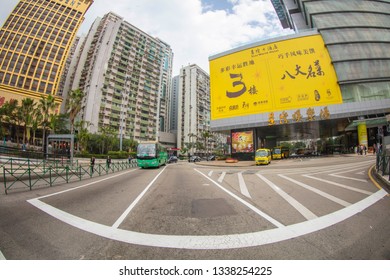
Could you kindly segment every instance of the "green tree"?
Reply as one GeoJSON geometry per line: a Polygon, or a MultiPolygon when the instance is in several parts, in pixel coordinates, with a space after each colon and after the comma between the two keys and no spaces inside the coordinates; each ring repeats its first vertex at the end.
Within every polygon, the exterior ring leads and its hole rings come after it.
{"type": "Polygon", "coordinates": [[[101,147],[100,152],[101,154],[105,154],[115,146],[117,145],[115,144],[119,141],[118,138],[117,130],[111,127],[107,126],[102,126],[100,129],[100,134],[102,138],[101,141],[101,147]]]}
{"type": "Polygon", "coordinates": [[[75,89],[77,90],[71,90],[68,95],[68,97],[66,103],[66,109],[69,115],[70,125],[70,133],[74,135],[74,128],[75,120],[82,107],[82,101],[85,97],[85,93],[80,89],[75,89]]]}
{"type": "Polygon", "coordinates": [[[33,99],[29,98],[24,98],[21,105],[20,110],[21,115],[23,124],[23,143],[29,142],[30,138],[30,132],[32,124],[34,117],[34,113],[35,103],[33,99]]]}
{"type": "Polygon", "coordinates": [[[77,131],[78,144],[77,145],[77,150],[83,152],[88,145],[88,143],[91,137],[91,135],[88,130],[88,127],[91,126],[91,123],[87,121],[77,121],[79,122],[75,122],[74,126],[77,131]]]}
{"type": "Polygon", "coordinates": [[[213,138],[213,134],[209,131],[203,131],[201,135],[202,138],[204,142],[204,147],[206,151],[207,155],[209,150],[209,144],[208,146],[209,141],[208,140],[212,138],[213,138]]]}
{"type": "Polygon", "coordinates": [[[57,106],[55,102],[55,99],[53,95],[49,94],[50,95],[43,95],[41,99],[40,98],[38,107],[42,115],[42,124],[41,122],[42,130],[42,138],[43,146],[42,144],[43,151],[45,151],[46,145],[46,130],[49,126],[50,122],[50,115],[52,115],[57,106]]]}
{"type": "Polygon", "coordinates": [[[32,144],[35,145],[36,145],[35,139],[36,137],[36,132],[40,126],[40,125],[42,122],[42,114],[41,114],[39,109],[38,108],[34,108],[32,114],[33,118],[31,124],[31,129],[33,134],[32,137],[32,144]]]}
{"type": "MultiPolygon", "coordinates": [[[[4,114],[3,118],[5,123],[7,123],[11,126],[9,127],[13,126],[17,131],[17,123],[19,123],[18,119],[20,115],[18,112],[18,101],[16,100],[11,100],[6,102],[5,102],[2,107],[2,110],[4,114]]],[[[18,134],[16,131],[16,139],[18,134]]]]}

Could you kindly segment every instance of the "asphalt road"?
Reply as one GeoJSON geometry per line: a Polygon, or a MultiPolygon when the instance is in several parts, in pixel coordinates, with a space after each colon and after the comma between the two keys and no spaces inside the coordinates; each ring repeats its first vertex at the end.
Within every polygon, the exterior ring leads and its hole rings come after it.
{"type": "Polygon", "coordinates": [[[0,195],[0,250],[6,259],[20,260],[137,259],[143,260],[162,259],[267,259],[271,260],[300,259],[334,260],[347,259],[390,259],[390,201],[386,191],[372,181],[369,171],[374,163],[374,157],[343,157],[303,159],[292,159],[272,162],[269,166],[232,167],[228,166],[208,166],[185,162],[181,162],[156,169],[133,169],[73,183],[0,195]]]}

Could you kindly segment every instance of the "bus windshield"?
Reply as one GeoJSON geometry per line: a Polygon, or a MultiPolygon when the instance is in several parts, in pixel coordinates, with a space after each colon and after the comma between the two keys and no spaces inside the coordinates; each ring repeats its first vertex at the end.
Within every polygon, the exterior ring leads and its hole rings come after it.
{"type": "Polygon", "coordinates": [[[259,151],[256,152],[256,156],[261,157],[266,157],[268,155],[267,151],[263,150],[259,151]]]}
{"type": "Polygon", "coordinates": [[[276,154],[280,154],[281,153],[281,149],[279,148],[274,148],[274,153],[276,154]]]}
{"type": "Polygon", "coordinates": [[[149,143],[147,144],[139,144],[137,150],[137,158],[156,158],[156,144],[149,143]]]}

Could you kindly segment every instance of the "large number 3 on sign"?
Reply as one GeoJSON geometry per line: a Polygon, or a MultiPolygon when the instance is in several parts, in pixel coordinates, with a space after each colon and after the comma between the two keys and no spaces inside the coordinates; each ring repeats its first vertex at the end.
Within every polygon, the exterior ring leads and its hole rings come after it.
{"type": "Polygon", "coordinates": [[[246,92],[246,86],[242,80],[242,74],[230,74],[230,78],[234,80],[235,79],[239,79],[238,81],[234,81],[233,83],[233,87],[235,88],[237,87],[241,87],[241,89],[237,91],[233,92],[227,91],[226,92],[227,97],[231,98],[235,98],[240,96],[246,92]]]}

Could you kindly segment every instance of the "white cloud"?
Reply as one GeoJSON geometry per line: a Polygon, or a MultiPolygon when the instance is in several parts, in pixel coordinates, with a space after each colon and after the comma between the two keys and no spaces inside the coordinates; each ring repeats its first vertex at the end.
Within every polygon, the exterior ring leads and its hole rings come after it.
{"type": "MultiPolygon", "coordinates": [[[[282,29],[270,0],[228,0],[233,6],[230,11],[220,10],[213,11],[202,7],[201,0],[109,0],[95,0],[86,15],[86,19],[81,28],[80,32],[86,33],[97,16],[101,17],[110,11],[114,12],[122,17],[128,22],[147,33],[162,40],[171,45],[174,53],[174,66],[173,75],[177,75],[181,67],[193,63],[197,64],[207,72],[209,71],[208,56],[228,50],[243,44],[260,40],[268,37],[286,33],[291,31],[282,29]]],[[[10,5],[10,12],[17,2],[13,0],[7,1],[5,5],[10,5]]],[[[0,22],[4,22],[5,18],[0,18],[0,22]]]]}

